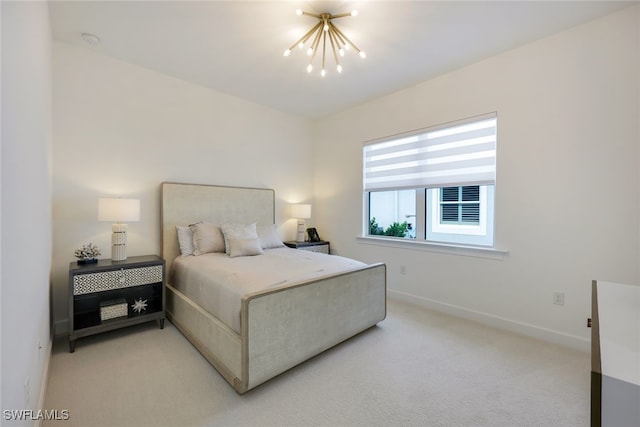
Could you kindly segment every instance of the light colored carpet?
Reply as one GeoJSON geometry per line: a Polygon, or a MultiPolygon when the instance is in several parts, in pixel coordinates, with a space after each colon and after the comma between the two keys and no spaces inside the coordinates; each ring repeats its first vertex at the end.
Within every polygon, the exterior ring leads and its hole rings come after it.
{"type": "Polygon", "coordinates": [[[378,426],[587,426],[589,421],[590,360],[588,354],[534,340],[390,299],[388,318],[377,326],[266,383],[242,396],[238,395],[169,322],[163,331],[153,322],[78,340],[75,353],[69,354],[66,340],[57,340],[54,347],[46,398],[46,409],[69,410],[69,421],[44,422],[45,426],[378,426]]]}

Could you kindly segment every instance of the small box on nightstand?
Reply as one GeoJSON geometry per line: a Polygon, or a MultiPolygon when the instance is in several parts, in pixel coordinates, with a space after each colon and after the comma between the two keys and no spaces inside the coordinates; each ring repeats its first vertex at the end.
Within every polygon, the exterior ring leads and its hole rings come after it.
{"type": "Polygon", "coordinates": [[[113,300],[100,302],[100,315],[101,321],[104,321],[121,317],[126,317],[128,314],[128,307],[127,303],[125,299],[119,299],[113,300]]]}

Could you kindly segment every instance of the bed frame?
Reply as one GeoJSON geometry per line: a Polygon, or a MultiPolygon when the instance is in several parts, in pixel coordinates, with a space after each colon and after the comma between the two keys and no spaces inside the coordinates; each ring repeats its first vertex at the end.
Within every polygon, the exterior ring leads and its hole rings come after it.
{"type": "Polygon", "coordinates": [[[381,263],[372,264],[357,270],[245,295],[241,303],[241,334],[237,333],[200,307],[172,286],[172,262],[180,254],[175,225],[187,225],[198,221],[270,224],[275,223],[275,195],[273,190],[265,189],[230,187],[164,182],[161,186],[161,217],[162,255],[166,262],[168,275],[166,309],[168,318],[219,372],[236,391],[241,394],[382,321],[386,316],[386,266],[381,263]]]}

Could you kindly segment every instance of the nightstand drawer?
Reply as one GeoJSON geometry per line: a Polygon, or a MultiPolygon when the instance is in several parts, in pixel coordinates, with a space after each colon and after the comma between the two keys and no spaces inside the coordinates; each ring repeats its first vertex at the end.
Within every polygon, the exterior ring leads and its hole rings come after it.
{"type": "Polygon", "coordinates": [[[154,283],[163,282],[163,265],[154,265],[145,267],[131,268],[93,273],[79,274],[73,276],[73,295],[79,295],[137,286],[154,283]]]}
{"type": "Polygon", "coordinates": [[[329,252],[329,245],[325,244],[323,245],[308,246],[300,247],[296,249],[300,250],[312,252],[328,254],[329,252]]]}

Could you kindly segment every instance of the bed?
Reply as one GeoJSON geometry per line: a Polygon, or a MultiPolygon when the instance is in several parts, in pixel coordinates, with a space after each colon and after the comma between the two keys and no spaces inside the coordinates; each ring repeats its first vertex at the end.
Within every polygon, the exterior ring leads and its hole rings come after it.
{"type": "MultiPolygon", "coordinates": [[[[248,286],[238,298],[237,326],[224,321],[223,316],[213,314],[186,291],[183,283],[178,290],[175,270],[179,270],[182,259],[176,227],[202,222],[213,224],[247,224],[254,223],[258,226],[273,226],[275,219],[275,194],[273,190],[164,182],[161,186],[161,247],[168,274],[166,311],[168,318],[217,370],[226,381],[240,394],[244,393],[293,367],[375,325],[386,318],[386,267],[383,263],[367,264],[356,262],[339,271],[327,268],[326,274],[299,276],[293,275],[264,289],[255,290],[248,286]]],[[[268,256],[277,256],[278,250],[265,249],[265,256],[245,257],[266,260],[268,256]]],[[[239,271],[246,271],[253,268],[244,266],[239,271]]],[[[291,249],[282,249],[283,254],[287,251],[302,252],[291,249]]],[[[231,315],[236,316],[235,310],[231,310],[231,315]]]]}

